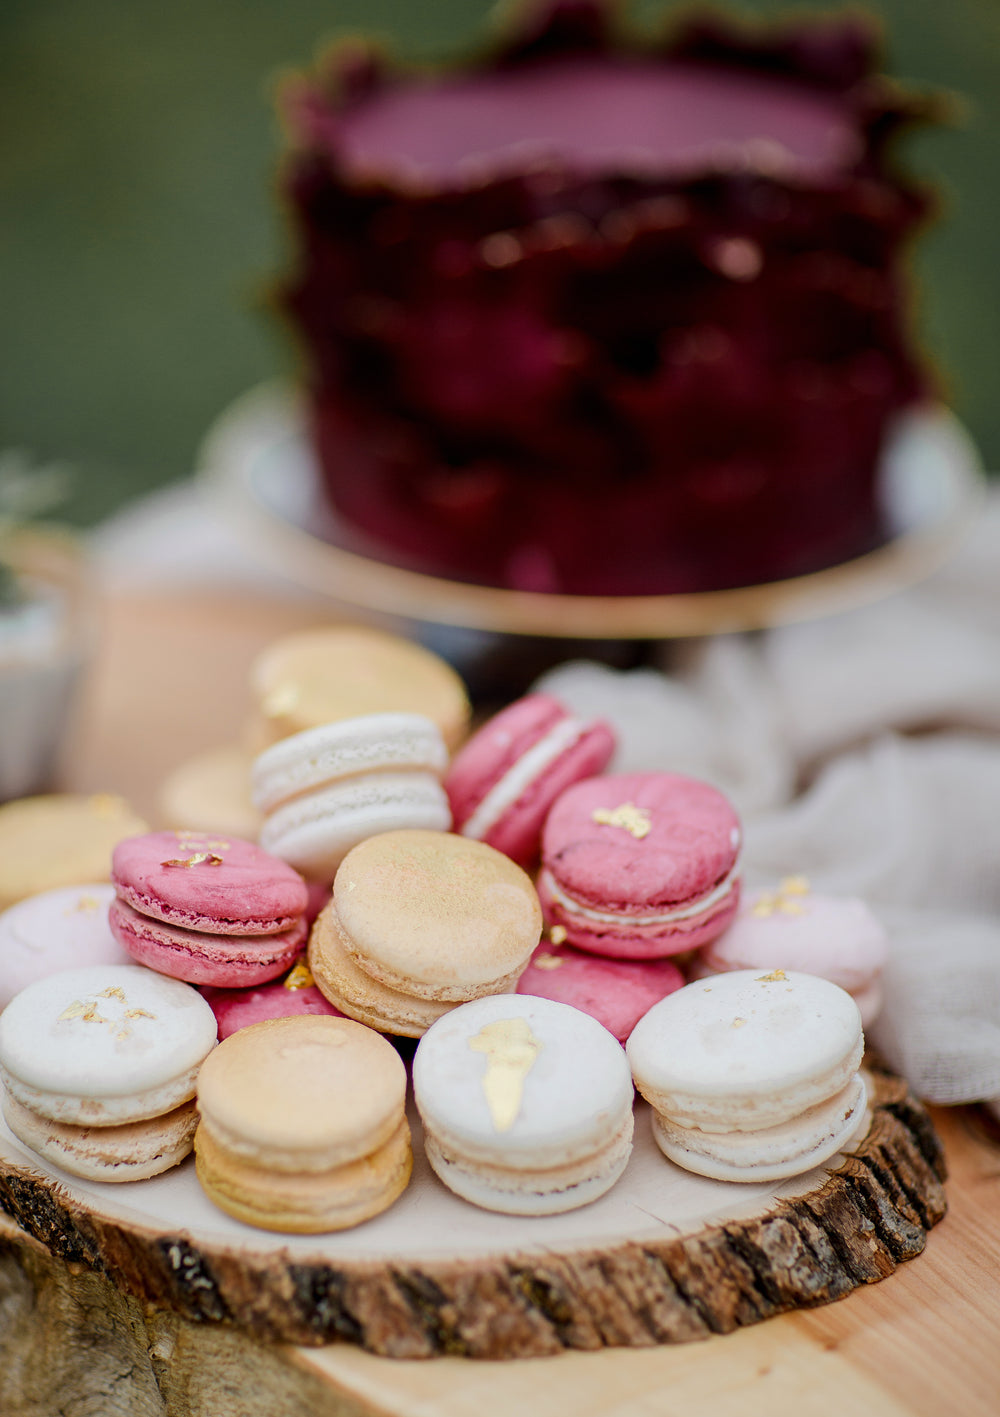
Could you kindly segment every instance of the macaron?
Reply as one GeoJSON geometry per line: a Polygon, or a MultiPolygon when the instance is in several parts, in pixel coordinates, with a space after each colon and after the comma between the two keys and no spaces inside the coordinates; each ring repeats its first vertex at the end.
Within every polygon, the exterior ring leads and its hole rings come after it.
{"type": "Polygon", "coordinates": [[[654,1108],[653,1129],[657,1144],[670,1161],[699,1174],[726,1181],[766,1182],[804,1173],[850,1145],[864,1127],[867,1089],[858,1072],[864,1047],[860,1013],[853,999],[837,986],[815,976],[778,970],[767,972],[735,971],[690,984],[657,1004],[635,1027],[626,1047],[636,1087],[654,1108]]]}
{"type": "Polygon", "coordinates": [[[372,714],[307,730],[278,742],[257,757],[252,768],[252,796],[257,807],[265,816],[259,835],[261,845],[311,878],[329,884],[349,849],[378,832],[408,828],[447,831],[452,822],[449,804],[440,780],[447,763],[447,750],[436,723],[423,715],[401,712],[372,714]]]}
{"type": "Polygon", "coordinates": [[[517,994],[545,998],[571,1006],[595,1018],[621,1043],[625,1043],[634,1027],[653,1005],[685,984],[684,976],[674,962],[668,959],[646,960],[612,960],[544,940],[534,953],[517,985],[517,994]]]}
{"type": "Polygon", "coordinates": [[[639,773],[590,778],[571,787],[556,801],[545,823],[538,890],[548,927],[564,928],[566,942],[580,949],[615,958],[659,958],[691,950],[717,937],[734,916],[739,901],[741,828],[738,817],[727,799],[708,783],[673,773],[639,773]]]}
{"type": "Polygon", "coordinates": [[[234,836],[252,841],[257,839],[261,818],[251,800],[250,787],[251,754],[241,746],[231,745],[212,749],[178,765],[161,784],[158,804],[160,821],[170,829],[200,831],[216,836],[234,836]]]}
{"type": "Polygon", "coordinates": [[[865,902],[857,898],[828,896],[813,893],[805,876],[785,877],[775,890],[753,892],[742,900],[739,910],[725,932],[701,951],[696,964],[696,977],[734,970],[785,970],[814,974],[840,986],[853,996],[861,1012],[863,1026],[867,1028],[877,1017],[882,999],[880,976],[888,955],[887,933],[865,902]]]}
{"type": "Polygon", "coordinates": [[[512,990],[539,940],[542,915],[532,881],[520,867],[489,846],[448,833],[424,831],[398,831],[375,836],[355,847],[344,860],[335,878],[333,898],[312,929],[308,961],[319,989],[342,1011],[391,1032],[419,1037],[441,1011],[469,999],[512,990]]]}
{"type": "Polygon", "coordinates": [[[197,1177],[213,1203],[244,1223],[278,1231],[315,1233],[355,1226],[386,1209],[405,1189],[413,1165],[409,1129],[405,1116],[406,1069],[392,1046],[371,1030],[345,1018],[302,1016],[263,1021],[229,1036],[206,1061],[198,1080],[198,1102],[201,1118],[195,1140],[197,1177]]]}
{"type": "Polygon", "coordinates": [[[176,1164],[189,1150],[196,1120],[193,1105],[198,1069],[216,1044],[216,1022],[209,1006],[191,986],[133,966],[104,965],[65,972],[34,982],[16,996],[0,1016],[0,1072],[6,1089],[5,1114],[12,1131],[29,1147],[71,1173],[101,1180],[139,1180],[176,1164]]]}
{"type": "Polygon", "coordinates": [[[118,897],[109,910],[109,926],[130,957],[150,968],[188,982],[223,987],[249,987],[276,978],[290,968],[306,944],[308,892],[305,882],[291,867],[249,842],[192,832],[162,832],[128,839],[115,849],[111,872],[118,897]]]}
{"type": "Polygon", "coordinates": [[[626,1056],[617,1041],[589,1015],[548,999],[503,995],[475,1000],[450,1012],[431,1027],[417,1046],[413,1066],[414,1094],[423,1123],[428,1160],[440,1180],[461,1198],[486,1209],[521,1215],[549,1215],[585,1205],[605,1194],[624,1171],[631,1152],[633,1127],[633,1090],[626,1056]]]}
{"type": "Polygon", "coordinates": [[[131,962],[109,927],[108,909],[115,896],[114,886],[104,883],[63,887],[27,898],[0,914],[0,1010],[23,988],[37,980],[64,970],[99,964],[127,964],[131,962]]]}
{"type": "Polygon", "coordinates": [[[251,685],[259,713],[252,735],[258,748],[304,730],[339,720],[386,712],[415,712],[436,722],[450,751],[454,751],[466,735],[470,709],[463,681],[447,663],[427,649],[392,634],[364,626],[342,625],[303,631],[277,640],[256,659],[251,671],[251,685]]]}
{"type": "Polygon", "coordinates": [[[518,700],[488,721],[461,749],[452,762],[444,781],[456,832],[494,846],[527,868],[538,859],[543,823],[555,800],[572,784],[604,771],[615,749],[614,731],[606,721],[577,718],[550,694],[535,693],[518,700]]]}
{"type": "Polygon", "coordinates": [[[239,1030],[265,1020],[303,1015],[319,1015],[340,1016],[339,1012],[325,998],[316,986],[305,962],[297,962],[284,978],[253,988],[227,988],[203,987],[201,993],[212,1009],[217,1021],[219,1041],[223,1040],[239,1030]]]}
{"type": "Polygon", "coordinates": [[[56,794],[16,800],[0,806],[0,911],[31,895],[85,881],[108,881],[112,850],[120,840],[147,831],[147,825],[121,797],[106,792],[87,795],[56,794]]]}

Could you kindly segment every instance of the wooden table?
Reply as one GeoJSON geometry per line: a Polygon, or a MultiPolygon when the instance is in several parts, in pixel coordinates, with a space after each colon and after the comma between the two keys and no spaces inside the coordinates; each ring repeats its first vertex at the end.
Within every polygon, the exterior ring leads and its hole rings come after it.
{"type": "MultiPolygon", "coordinates": [[[[966,1417],[994,1417],[1000,1409],[1000,1132],[970,1108],[933,1114],[950,1163],[949,1216],[930,1235],[925,1253],[884,1281],[821,1309],[786,1315],[727,1336],[677,1347],[602,1351],[498,1364],[448,1358],[427,1362],[394,1362],[345,1346],[264,1349],[234,1331],[143,1314],[99,1276],[71,1273],[9,1224],[0,1233],[0,1343],[9,1338],[0,1379],[0,1410],[8,1417],[35,1417],[57,1411],[226,1417],[231,1414],[378,1414],[383,1417],[479,1417],[483,1412],[541,1417],[646,1417],[650,1414],[768,1417],[862,1410],[880,1417],[961,1413],[966,1417]],[[139,1330],[146,1365],[134,1362],[139,1330]]],[[[144,812],[155,815],[156,788],[168,770],[198,750],[231,740],[247,712],[246,670],[257,650],[280,633],[331,618],[316,604],[206,591],[120,595],[106,605],[103,645],[63,773],[71,789],[122,791],[144,812]]]]}

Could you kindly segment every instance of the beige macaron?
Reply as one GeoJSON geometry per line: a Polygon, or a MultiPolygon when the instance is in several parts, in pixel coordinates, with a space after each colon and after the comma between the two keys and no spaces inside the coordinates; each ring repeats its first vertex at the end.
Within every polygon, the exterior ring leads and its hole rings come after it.
{"type": "Polygon", "coordinates": [[[201,1120],[195,1140],[198,1176],[211,1201],[238,1219],[263,1228],[312,1234],[356,1225],[387,1208],[406,1187],[412,1165],[408,1124],[405,1119],[406,1071],[395,1049],[375,1032],[347,1018],[300,1016],[262,1021],[228,1037],[206,1061],[198,1079],[198,1103],[201,1120]]]}
{"type": "Polygon", "coordinates": [[[436,1003],[455,1004],[483,996],[512,991],[540,937],[542,922],[538,898],[528,874],[500,853],[483,843],[447,833],[414,830],[389,832],[363,842],[346,856],[337,874],[330,908],[338,918],[342,948],[364,973],[391,990],[436,1003]]]}
{"type": "Polygon", "coordinates": [[[88,795],[54,794],[16,800],[0,806],[0,911],[31,895],[84,881],[103,882],[109,879],[112,850],[123,839],[149,831],[148,825],[118,795],[100,793],[88,795]]]}
{"type": "Polygon", "coordinates": [[[242,746],[231,745],[212,749],[180,764],[161,784],[158,805],[162,825],[171,830],[192,830],[256,841],[262,819],[251,799],[251,756],[242,746]]]}
{"type": "Polygon", "coordinates": [[[399,637],[369,627],[346,625],[304,631],[279,639],[259,656],[251,669],[251,686],[259,713],[249,735],[255,752],[287,736],[328,723],[373,713],[406,712],[422,714],[437,724],[450,751],[454,751],[467,734],[470,708],[463,682],[451,667],[431,651],[399,637]]]}

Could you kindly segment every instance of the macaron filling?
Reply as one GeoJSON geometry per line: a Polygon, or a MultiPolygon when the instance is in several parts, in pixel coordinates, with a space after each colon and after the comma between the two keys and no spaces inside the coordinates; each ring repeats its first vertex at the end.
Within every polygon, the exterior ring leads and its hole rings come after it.
{"type": "Polygon", "coordinates": [[[584,720],[568,717],[558,722],[536,743],[525,751],[486,793],[459,829],[463,836],[482,840],[507,811],[514,806],[537,779],[561,756],[580,739],[590,725],[584,720]]]}
{"type": "Polygon", "coordinates": [[[693,919],[709,912],[729,899],[737,888],[740,878],[741,865],[738,859],[728,873],[710,890],[696,899],[656,912],[640,913],[624,906],[618,911],[600,911],[567,892],[556,880],[550,868],[544,868],[540,876],[540,886],[568,915],[600,925],[619,927],[625,921],[629,927],[653,929],[693,919]]]}

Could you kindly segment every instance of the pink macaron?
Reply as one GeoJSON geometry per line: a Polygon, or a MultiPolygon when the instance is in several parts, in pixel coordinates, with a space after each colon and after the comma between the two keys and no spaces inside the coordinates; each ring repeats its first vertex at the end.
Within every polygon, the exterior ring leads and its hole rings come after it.
{"type": "Polygon", "coordinates": [[[493,846],[525,867],[537,860],[543,823],[552,805],[568,787],[605,769],[615,749],[615,738],[611,726],[603,720],[583,720],[572,715],[556,698],[540,692],[517,700],[485,724],[456,755],[443,782],[450,801],[455,831],[493,846]]]}
{"type": "Polygon", "coordinates": [[[728,929],[698,954],[692,972],[696,978],[728,971],[753,969],[794,971],[818,976],[838,985],[854,997],[866,1028],[876,1019],[882,1003],[881,973],[888,956],[887,932],[864,901],[853,897],[837,897],[813,893],[805,876],[785,877],[775,889],[754,892],[746,896],[728,929]]]}
{"type": "Polygon", "coordinates": [[[336,1017],[344,1017],[323,995],[312,981],[312,976],[305,964],[299,961],[286,977],[255,988],[203,988],[201,992],[215,1014],[220,1042],[241,1029],[262,1021],[300,1015],[324,1014],[336,1017]]]}
{"type": "Polygon", "coordinates": [[[642,960],[608,959],[544,941],[534,953],[518,983],[516,993],[545,998],[574,1007],[596,1019],[624,1045],[640,1019],[659,1001],[685,984],[684,976],[674,962],[668,959],[642,960]]]}
{"type": "Polygon", "coordinates": [[[113,852],[111,878],[119,898],[140,914],[188,930],[237,935],[274,935],[287,930],[300,920],[308,906],[308,890],[301,876],[291,867],[252,843],[236,838],[221,838],[198,832],[159,832],[129,838],[119,843],[113,852]]]}
{"type": "Polygon", "coordinates": [[[290,968],[305,947],[309,929],[303,916],[287,930],[270,935],[239,935],[187,929],[141,914],[122,900],[116,899],[109,907],[108,922],[115,939],[133,960],[155,971],[192,984],[245,988],[273,980],[290,968]]]}
{"type": "Polygon", "coordinates": [[[707,783],[673,773],[637,773],[587,779],[564,791],[547,818],[543,836],[543,868],[537,885],[547,925],[564,928],[569,945],[614,958],[646,959],[666,957],[702,946],[719,935],[732,919],[739,901],[740,822],[728,799],[707,783]]]}

